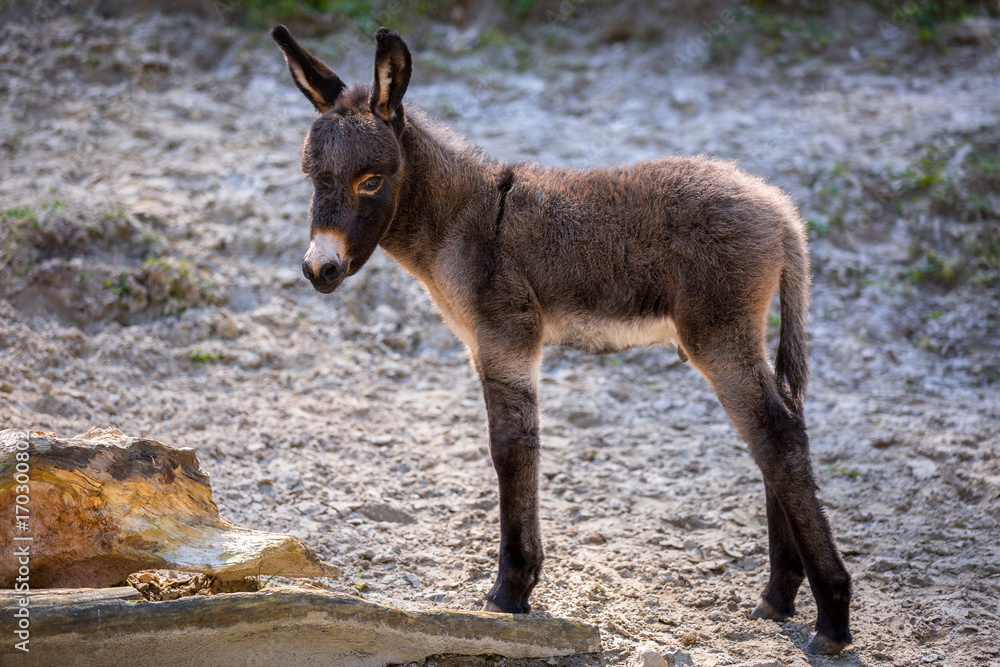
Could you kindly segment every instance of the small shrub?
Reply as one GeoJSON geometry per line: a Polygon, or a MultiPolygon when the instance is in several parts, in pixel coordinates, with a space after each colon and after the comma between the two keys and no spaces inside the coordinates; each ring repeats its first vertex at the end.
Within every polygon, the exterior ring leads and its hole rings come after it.
{"type": "Polygon", "coordinates": [[[958,258],[944,258],[933,251],[929,251],[924,256],[906,270],[906,276],[912,283],[917,284],[931,283],[946,287],[955,286],[961,277],[958,258]]]}
{"type": "Polygon", "coordinates": [[[827,233],[829,225],[827,221],[814,217],[806,218],[806,231],[809,239],[813,239],[821,237],[827,233]]]}
{"type": "MultiPolygon", "coordinates": [[[[198,364],[210,363],[218,361],[221,359],[221,354],[217,352],[203,352],[198,348],[196,348],[190,352],[190,358],[193,363],[198,364]]],[[[278,574],[276,573],[272,578],[278,574]]]]}

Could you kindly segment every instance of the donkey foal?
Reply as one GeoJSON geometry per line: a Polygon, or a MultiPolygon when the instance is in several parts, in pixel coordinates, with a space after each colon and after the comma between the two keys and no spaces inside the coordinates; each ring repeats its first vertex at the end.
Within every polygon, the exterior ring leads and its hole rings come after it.
{"type": "Polygon", "coordinates": [[[424,285],[451,329],[465,344],[482,384],[489,424],[490,454],[499,479],[501,533],[498,577],[486,597],[487,610],[528,613],[530,595],[539,579],[543,556],[538,517],[539,428],[537,404],[538,375],[543,345],[556,344],[601,353],[669,343],[709,381],[764,476],[771,573],[753,617],[783,620],[794,614],[794,598],[807,576],[819,609],[811,651],[834,654],[850,643],[849,614],[851,583],[817,496],[802,409],[807,379],[805,322],[808,299],[808,259],[801,219],[787,196],[729,163],[701,157],[666,158],[625,167],[579,170],[497,163],[415,110],[401,105],[411,74],[411,54],[397,32],[378,29],[373,85],[346,85],[330,68],[300,47],[282,25],[271,32],[283,53],[294,81],[320,114],[305,136],[301,167],[313,181],[309,245],[301,269],[317,290],[328,294],[362,267],[378,244],[424,285]],[[765,346],[765,318],[776,287],[780,296],[781,329],[773,370],[765,346]]]}

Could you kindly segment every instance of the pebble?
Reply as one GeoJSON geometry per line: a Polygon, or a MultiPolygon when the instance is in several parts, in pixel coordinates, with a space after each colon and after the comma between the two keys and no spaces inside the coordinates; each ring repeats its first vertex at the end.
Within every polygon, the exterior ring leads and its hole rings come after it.
{"type": "Polygon", "coordinates": [[[450,593],[443,591],[433,591],[425,595],[424,594],[424,599],[433,602],[439,603],[446,602],[450,597],[450,593]]]}
{"type": "Polygon", "coordinates": [[[567,416],[567,420],[573,425],[579,428],[592,428],[601,425],[605,420],[599,415],[583,411],[573,411],[567,416]]]}
{"type": "Polygon", "coordinates": [[[241,332],[240,326],[234,318],[223,314],[214,324],[216,334],[225,339],[233,339],[239,336],[241,332]]]}
{"type": "Polygon", "coordinates": [[[673,645],[660,649],[650,644],[643,644],[638,647],[636,660],[634,663],[635,667],[681,667],[693,665],[690,654],[681,648],[673,645]]]}
{"type": "Polygon", "coordinates": [[[668,664],[662,655],[652,646],[640,646],[637,652],[637,658],[635,664],[636,667],[667,667],[668,664]]]}
{"type": "Polygon", "coordinates": [[[693,665],[691,656],[688,652],[677,646],[668,646],[660,652],[668,667],[683,666],[688,666],[693,665]]]}

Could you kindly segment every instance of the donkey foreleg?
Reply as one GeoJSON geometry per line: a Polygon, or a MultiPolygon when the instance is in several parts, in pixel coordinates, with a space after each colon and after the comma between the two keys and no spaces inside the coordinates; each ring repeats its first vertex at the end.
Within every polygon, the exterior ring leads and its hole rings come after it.
{"type": "Polygon", "coordinates": [[[538,354],[503,354],[490,359],[478,358],[476,362],[482,384],[488,417],[490,453],[498,478],[501,539],[499,554],[499,570],[495,584],[486,596],[485,610],[527,614],[530,610],[529,597],[539,579],[543,557],[538,517],[539,429],[535,372],[538,354]]]}

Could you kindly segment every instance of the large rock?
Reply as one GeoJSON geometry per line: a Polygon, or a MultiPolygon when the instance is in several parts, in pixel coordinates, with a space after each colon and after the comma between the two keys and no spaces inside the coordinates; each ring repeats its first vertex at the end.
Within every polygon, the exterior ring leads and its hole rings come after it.
{"type": "Polygon", "coordinates": [[[241,529],[219,516],[208,476],[191,448],[175,448],[153,440],[129,437],[117,429],[93,429],[68,441],[45,433],[11,429],[0,432],[0,532],[0,589],[13,587],[20,568],[18,550],[29,547],[28,580],[32,588],[108,587],[122,581],[128,574],[145,569],[166,569],[205,573],[226,580],[279,572],[288,577],[339,576],[339,569],[320,560],[314,551],[293,536],[241,529]]]}
{"type": "MultiPolygon", "coordinates": [[[[25,599],[30,621],[25,654],[14,645],[25,638],[12,634],[0,644],[0,664],[11,667],[38,665],[118,665],[167,667],[200,664],[216,666],[281,665],[340,667],[371,667],[420,661],[437,654],[500,655],[512,658],[539,658],[600,651],[599,629],[577,621],[519,615],[453,611],[407,611],[340,595],[294,588],[272,588],[259,592],[187,597],[167,602],[144,602],[133,588],[119,588],[85,591],[44,591],[25,599]]],[[[0,590],[0,607],[13,615],[18,606],[17,592],[0,590]]]]}

